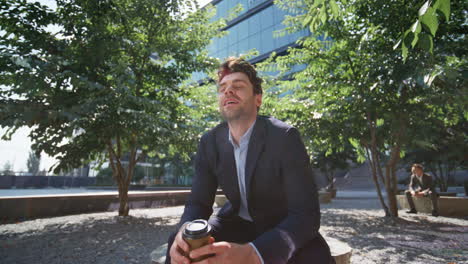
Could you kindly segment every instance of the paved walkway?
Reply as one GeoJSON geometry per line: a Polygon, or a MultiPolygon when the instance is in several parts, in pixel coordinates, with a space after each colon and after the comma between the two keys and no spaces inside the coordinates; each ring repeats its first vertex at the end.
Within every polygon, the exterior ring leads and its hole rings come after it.
{"type": "MultiPolygon", "coordinates": [[[[0,263],[31,264],[54,264],[65,263],[69,264],[106,263],[120,264],[135,263],[148,263],[151,251],[165,243],[183,211],[183,206],[166,208],[130,210],[131,216],[126,218],[118,217],[115,212],[87,214],[31,220],[17,223],[0,225],[0,263]]],[[[400,210],[400,219],[392,220],[384,217],[377,198],[372,198],[372,192],[338,192],[338,197],[329,204],[321,205],[322,217],[320,231],[330,237],[347,242],[353,249],[352,264],[388,263],[392,264],[409,263],[438,264],[443,263],[468,263],[468,219],[440,217],[438,218],[423,214],[409,215],[400,210]],[[363,195],[369,197],[362,199],[355,199],[363,195]]]]}

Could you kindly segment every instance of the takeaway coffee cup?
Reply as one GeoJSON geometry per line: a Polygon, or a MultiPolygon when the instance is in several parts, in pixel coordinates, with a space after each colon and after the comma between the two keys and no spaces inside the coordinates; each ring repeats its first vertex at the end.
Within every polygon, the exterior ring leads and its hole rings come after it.
{"type": "MultiPolygon", "coordinates": [[[[188,223],[185,227],[182,234],[183,239],[188,243],[190,247],[190,251],[201,247],[209,244],[211,235],[210,236],[211,227],[206,220],[200,219],[188,223]]],[[[194,262],[200,261],[212,255],[206,255],[195,259],[190,260],[194,262]]]]}

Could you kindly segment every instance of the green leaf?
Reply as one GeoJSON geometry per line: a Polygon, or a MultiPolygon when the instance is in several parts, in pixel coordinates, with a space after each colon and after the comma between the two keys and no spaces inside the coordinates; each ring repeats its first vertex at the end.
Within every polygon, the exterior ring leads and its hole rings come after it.
{"type": "Polygon", "coordinates": [[[419,9],[418,14],[419,16],[423,16],[428,10],[430,6],[430,2],[432,1],[428,0],[430,1],[425,2],[421,8],[419,9]]]}
{"type": "Polygon", "coordinates": [[[416,34],[421,32],[421,24],[419,20],[418,20],[412,25],[411,30],[413,33],[417,33],[416,34]]]}
{"type": "Polygon", "coordinates": [[[412,43],[415,37],[415,34],[409,30],[408,29],[405,33],[404,42],[405,46],[407,47],[411,46],[412,43]]]}
{"type": "Polygon", "coordinates": [[[402,41],[403,40],[403,36],[401,37],[400,37],[396,44],[393,46],[393,49],[396,50],[402,41]]]}
{"type": "Polygon", "coordinates": [[[318,7],[318,6],[324,2],[324,0],[315,0],[312,6],[312,8],[318,7]]]}
{"type": "Polygon", "coordinates": [[[327,21],[327,13],[325,8],[322,8],[320,16],[321,21],[324,25],[327,21]]]}
{"type": "Polygon", "coordinates": [[[419,39],[419,34],[415,34],[413,39],[411,43],[411,47],[414,48],[417,43],[419,39]]]}
{"type": "Polygon", "coordinates": [[[401,150],[400,153],[400,157],[401,159],[405,157],[406,153],[406,151],[405,150],[401,150]]]}
{"type": "Polygon", "coordinates": [[[333,15],[337,17],[339,16],[339,8],[337,4],[334,0],[331,0],[330,3],[331,10],[333,15]]]}
{"type": "Polygon", "coordinates": [[[358,149],[360,146],[358,139],[353,138],[349,138],[349,141],[354,148],[358,149]]]}
{"type": "Polygon", "coordinates": [[[379,127],[383,125],[385,123],[384,119],[378,119],[377,122],[377,127],[379,127]]]}
{"type": "Polygon", "coordinates": [[[402,43],[402,51],[403,61],[405,61],[408,55],[408,48],[406,46],[404,40],[402,43]]]}
{"type": "Polygon", "coordinates": [[[421,33],[419,37],[419,45],[423,50],[428,51],[431,53],[433,52],[433,38],[431,35],[423,33],[421,33]]]}
{"type": "Polygon", "coordinates": [[[442,12],[446,20],[446,22],[448,22],[450,17],[450,0],[437,0],[436,4],[434,6],[436,9],[442,12]]]}
{"type": "Polygon", "coordinates": [[[432,35],[434,37],[438,28],[438,20],[436,14],[432,8],[433,7],[430,7],[428,12],[423,16],[420,18],[423,25],[427,27],[432,35]]]}
{"type": "Polygon", "coordinates": [[[313,18],[314,17],[310,15],[306,15],[306,18],[304,19],[302,24],[304,27],[308,25],[312,22],[313,18]]]}

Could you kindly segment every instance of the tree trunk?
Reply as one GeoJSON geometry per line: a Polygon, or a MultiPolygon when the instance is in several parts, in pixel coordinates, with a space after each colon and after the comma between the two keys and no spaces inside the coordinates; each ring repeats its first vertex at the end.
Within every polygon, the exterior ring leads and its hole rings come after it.
{"type": "Polygon", "coordinates": [[[387,164],[386,169],[386,178],[387,184],[386,182],[387,199],[389,203],[390,215],[393,217],[398,217],[398,209],[396,195],[396,191],[392,184],[393,180],[393,175],[391,162],[388,162],[391,164],[387,164]]]}
{"type": "MultiPolygon", "coordinates": [[[[368,155],[368,159],[371,161],[372,174],[374,182],[381,205],[385,212],[385,216],[391,216],[391,213],[388,208],[383,197],[377,175],[378,173],[383,180],[379,157],[378,159],[379,154],[377,149],[376,128],[375,124],[375,120],[371,118],[371,115],[368,111],[367,116],[368,125],[371,138],[370,149],[367,145],[366,150],[368,155]],[[369,148],[370,150],[370,156],[369,153],[369,148]]],[[[386,184],[386,181],[383,182],[386,184]]]]}
{"type": "MultiPolygon", "coordinates": [[[[117,149],[117,154],[115,151],[111,140],[109,138],[108,145],[109,159],[110,165],[112,169],[114,178],[118,185],[119,197],[119,209],[118,216],[128,216],[129,212],[128,197],[129,182],[128,178],[134,173],[130,169],[131,165],[126,171],[122,164],[120,159],[121,157],[121,146],[120,137],[117,137],[116,141],[117,149]]],[[[130,156],[130,165],[133,159],[130,156]]]]}
{"type": "Polygon", "coordinates": [[[390,216],[390,213],[388,208],[383,197],[380,185],[378,181],[377,174],[377,169],[376,162],[372,157],[373,155],[369,153],[369,149],[370,148],[366,147],[367,159],[369,160],[371,168],[372,174],[372,178],[376,187],[376,189],[378,196],[380,202],[385,213],[385,216],[390,216]]]}
{"type": "Polygon", "coordinates": [[[127,185],[122,184],[120,185],[119,183],[119,210],[118,212],[119,216],[127,216],[129,215],[129,211],[128,196],[128,190],[129,186],[127,185]]]}
{"type": "Polygon", "coordinates": [[[400,126],[395,136],[395,141],[393,146],[390,152],[390,159],[386,166],[386,179],[388,182],[386,183],[387,189],[387,195],[390,208],[391,215],[394,217],[398,217],[398,209],[396,196],[397,192],[396,166],[400,159],[401,139],[404,133],[405,129],[404,124],[400,124],[400,126]]]}
{"type": "Polygon", "coordinates": [[[439,182],[438,182],[441,192],[446,192],[448,188],[447,186],[448,186],[445,175],[444,175],[445,173],[444,172],[440,161],[438,161],[438,166],[440,173],[439,182]]]}
{"type": "Polygon", "coordinates": [[[330,176],[329,181],[330,181],[329,184],[329,189],[333,190],[335,188],[334,183],[335,180],[334,175],[334,171],[333,171],[330,176]]]}
{"type": "Polygon", "coordinates": [[[335,189],[334,188],[334,178],[335,170],[330,167],[330,169],[326,164],[325,166],[325,173],[328,181],[327,188],[329,190],[335,189]]]}
{"type": "Polygon", "coordinates": [[[391,183],[391,174],[390,169],[388,163],[385,167],[385,185],[387,196],[387,200],[389,204],[389,206],[390,216],[395,217],[399,216],[398,215],[398,212],[394,210],[395,208],[395,204],[393,204],[394,200],[395,199],[391,199],[395,196],[395,193],[392,192],[391,183]]]}

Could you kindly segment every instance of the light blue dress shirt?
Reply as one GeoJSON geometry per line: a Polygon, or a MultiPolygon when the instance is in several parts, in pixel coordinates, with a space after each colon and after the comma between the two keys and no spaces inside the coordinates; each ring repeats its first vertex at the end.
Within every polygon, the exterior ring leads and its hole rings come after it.
{"type": "Polygon", "coordinates": [[[230,130],[229,133],[229,140],[233,146],[234,150],[234,154],[236,165],[237,175],[240,193],[241,201],[239,211],[239,216],[244,219],[252,222],[253,221],[249,213],[248,208],[246,188],[245,178],[245,174],[246,160],[248,151],[248,147],[253,128],[256,122],[256,120],[247,131],[241,137],[239,141],[239,145],[236,144],[233,139],[230,130]]]}
{"type": "MultiPolygon", "coordinates": [[[[229,129],[229,140],[233,146],[234,150],[234,154],[236,165],[237,175],[240,193],[241,201],[239,211],[239,217],[252,222],[252,218],[249,213],[248,207],[245,178],[245,174],[246,160],[248,151],[248,147],[253,128],[256,122],[256,120],[239,140],[239,145],[236,144],[233,139],[229,129]]],[[[260,259],[262,264],[264,264],[263,258],[253,243],[249,243],[255,250],[260,259]]]]}

